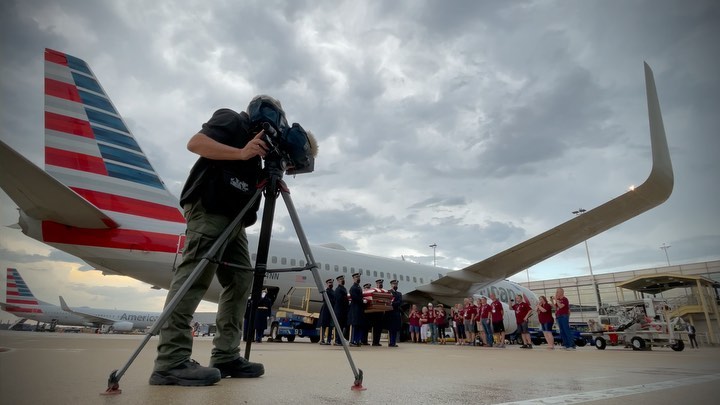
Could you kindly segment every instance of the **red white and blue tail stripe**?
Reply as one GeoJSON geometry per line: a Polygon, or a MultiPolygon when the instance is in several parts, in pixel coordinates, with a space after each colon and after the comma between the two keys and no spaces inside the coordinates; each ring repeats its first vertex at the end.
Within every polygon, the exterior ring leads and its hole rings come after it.
{"type": "Polygon", "coordinates": [[[40,306],[41,302],[36,299],[25,282],[22,278],[17,270],[13,268],[7,268],[6,293],[6,303],[9,305],[7,311],[11,309],[13,313],[41,313],[43,312],[40,306]]]}
{"type": "Polygon", "coordinates": [[[48,173],[115,221],[108,224],[108,229],[73,230],[49,221],[43,222],[43,235],[46,242],[54,242],[115,248],[170,252],[177,250],[178,225],[185,222],[180,212],[177,198],[168,191],[87,63],[80,59],[58,51],[45,49],[45,168],[48,173]]]}

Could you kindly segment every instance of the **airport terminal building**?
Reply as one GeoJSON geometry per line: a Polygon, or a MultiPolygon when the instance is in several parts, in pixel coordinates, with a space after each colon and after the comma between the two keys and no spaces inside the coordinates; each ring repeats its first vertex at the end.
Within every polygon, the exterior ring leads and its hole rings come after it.
{"type": "Polygon", "coordinates": [[[571,304],[571,321],[582,322],[597,318],[596,304],[599,297],[601,305],[613,305],[623,302],[638,300],[647,297],[664,298],[672,309],[670,316],[681,316],[685,321],[694,325],[697,331],[697,339],[700,344],[720,345],[720,261],[712,261],[643,269],[613,273],[601,274],[538,281],[520,282],[538,295],[554,296],[557,288],[562,287],[571,304]],[[593,288],[594,283],[598,288],[593,288]]]}

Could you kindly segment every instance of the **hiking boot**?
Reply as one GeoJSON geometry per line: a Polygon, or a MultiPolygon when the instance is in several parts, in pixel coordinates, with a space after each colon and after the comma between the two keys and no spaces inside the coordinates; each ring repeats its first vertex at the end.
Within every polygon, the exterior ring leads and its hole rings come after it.
{"type": "Polygon", "coordinates": [[[211,364],[211,365],[219,370],[222,378],[230,377],[233,378],[254,378],[262,376],[264,373],[264,368],[263,364],[250,362],[240,356],[238,359],[228,362],[211,364]]]}
{"type": "Polygon", "coordinates": [[[194,360],[189,360],[176,367],[166,371],[154,371],[149,380],[149,385],[168,385],[191,386],[207,386],[217,383],[221,378],[221,372],[216,368],[202,366],[194,360]]]}

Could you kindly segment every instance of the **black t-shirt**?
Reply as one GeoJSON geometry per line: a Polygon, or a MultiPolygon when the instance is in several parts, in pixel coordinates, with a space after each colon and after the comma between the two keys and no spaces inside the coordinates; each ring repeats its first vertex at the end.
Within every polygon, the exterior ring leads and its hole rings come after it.
{"type": "Polygon", "coordinates": [[[219,109],[213,115],[210,120],[202,125],[202,129],[199,132],[204,134],[216,141],[221,143],[239,148],[243,147],[251,140],[249,116],[244,112],[238,113],[229,109],[219,109]]]}
{"type": "MultiPolygon", "coordinates": [[[[203,193],[209,177],[218,175],[218,171],[234,172],[238,177],[250,178],[257,181],[261,170],[261,160],[259,156],[246,161],[214,160],[200,157],[191,170],[182,192],[180,202],[181,207],[187,203],[196,201],[203,193]]],[[[202,125],[201,133],[220,143],[242,149],[254,136],[250,131],[250,123],[248,115],[244,112],[238,113],[229,109],[219,109],[213,115],[210,120],[202,125]]]]}

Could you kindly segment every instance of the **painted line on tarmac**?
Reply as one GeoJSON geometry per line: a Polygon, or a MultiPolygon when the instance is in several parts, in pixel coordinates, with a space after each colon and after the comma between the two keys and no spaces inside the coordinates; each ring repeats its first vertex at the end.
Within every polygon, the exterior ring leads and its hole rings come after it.
{"type": "Polygon", "coordinates": [[[687,385],[703,383],[715,380],[720,379],[720,374],[711,374],[709,375],[699,376],[661,382],[636,385],[634,386],[624,387],[562,395],[553,397],[539,398],[529,400],[510,402],[506,402],[498,405],[560,404],[574,404],[614,398],[624,396],[640,394],[648,392],[673,388],[687,385]]]}

